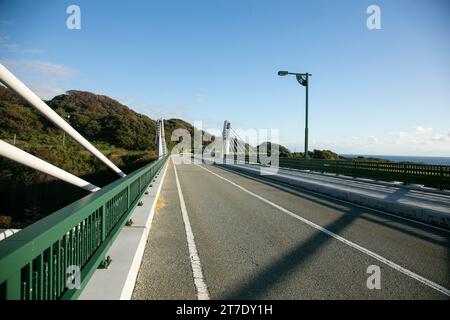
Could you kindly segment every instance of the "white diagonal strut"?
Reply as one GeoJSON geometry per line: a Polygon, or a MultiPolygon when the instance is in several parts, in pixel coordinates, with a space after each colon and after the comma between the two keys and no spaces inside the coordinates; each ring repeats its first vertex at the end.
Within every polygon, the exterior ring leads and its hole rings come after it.
{"type": "Polygon", "coordinates": [[[28,153],[24,151],[9,144],[2,140],[0,140],[0,156],[2,156],[19,163],[49,175],[62,180],[71,184],[82,188],[91,192],[98,191],[100,188],[84,180],[61,169],[28,153]]]}
{"type": "Polygon", "coordinates": [[[0,82],[2,83],[15,92],[24,99],[58,127],[65,132],[89,151],[114,171],[122,177],[126,175],[96,148],[72,127],[53,110],[34,93],[24,84],[18,79],[1,64],[0,65],[0,82]]]}

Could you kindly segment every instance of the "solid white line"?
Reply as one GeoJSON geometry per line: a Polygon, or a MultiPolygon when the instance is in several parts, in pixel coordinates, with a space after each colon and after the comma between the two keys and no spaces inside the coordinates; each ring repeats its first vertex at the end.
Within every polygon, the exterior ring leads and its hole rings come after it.
{"type": "Polygon", "coordinates": [[[188,215],[183,195],[179,181],[175,164],[172,162],[175,174],[176,183],[178,191],[180,202],[181,209],[183,218],[190,257],[195,287],[196,287],[198,300],[210,300],[208,289],[203,276],[202,269],[195,242],[188,215]]]}
{"type": "Polygon", "coordinates": [[[316,229],[341,242],[373,258],[406,275],[450,297],[450,290],[423,277],[391,261],[361,246],[338,235],[304,218],[299,216],[292,212],[266,199],[239,185],[234,182],[223,177],[202,166],[196,165],[204,170],[229,183],[264,202],[281,211],[295,218],[316,229]]]}
{"type": "MultiPolygon", "coordinates": [[[[450,234],[450,230],[446,229],[433,225],[423,222],[398,215],[394,214],[384,211],[348,201],[324,194],[299,186],[280,181],[274,180],[270,181],[266,180],[261,180],[260,178],[254,177],[248,175],[250,174],[239,171],[242,174],[259,180],[273,184],[281,183],[285,187],[289,188],[300,189],[305,192],[314,194],[323,197],[336,201],[342,202],[354,206],[389,216],[399,219],[418,224],[431,228],[439,230],[450,234]]],[[[289,175],[286,172],[285,175],[289,175]]]]}

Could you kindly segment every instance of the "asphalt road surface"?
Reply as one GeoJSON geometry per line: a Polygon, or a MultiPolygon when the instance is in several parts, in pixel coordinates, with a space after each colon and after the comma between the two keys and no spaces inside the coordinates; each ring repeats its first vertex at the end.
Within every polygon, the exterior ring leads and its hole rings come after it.
{"type": "Polygon", "coordinates": [[[263,180],[250,178],[217,166],[189,164],[174,165],[171,159],[162,189],[160,206],[155,215],[133,295],[134,299],[373,299],[448,299],[450,283],[450,232],[441,229],[423,225],[323,197],[301,190],[269,183],[263,180]]]}

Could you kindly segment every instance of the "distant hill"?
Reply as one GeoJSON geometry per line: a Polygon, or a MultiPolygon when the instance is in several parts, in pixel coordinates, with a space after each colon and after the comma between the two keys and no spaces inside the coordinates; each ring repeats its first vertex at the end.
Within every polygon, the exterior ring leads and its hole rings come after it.
{"type": "MultiPolygon", "coordinates": [[[[125,172],[129,173],[151,161],[157,157],[155,141],[156,122],[147,116],[138,113],[117,101],[106,96],[80,91],[73,90],[45,102],[68,122],[82,135],[125,172]]],[[[103,186],[117,179],[117,175],[72,139],[67,136],[21,98],[8,89],[0,85],[0,139],[12,144],[14,140],[17,147],[67,171],[99,186],[103,186]]],[[[82,197],[87,192],[4,158],[0,156],[0,228],[10,226],[21,227],[82,197]]],[[[194,129],[192,125],[180,119],[165,120],[165,133],[169,150],[176,142],[170,142],[171,132],[177,128],[185,128],[193,135],[194,129]]]]}
{"type": "MultiPolygon", "coordinates": [[[[273,143],[273,145],[274,149],[278,149],[278,155],[281,157],[289,157],[291,154],[290,150],[287,148],[285,146],[273,143]]],[[[271,155],[272,143],[270,142],[264,142],[257,146],[256,151],[258,153],[259,153],[261,148],[263,149],[261,150],[266,150],[268,155],[270,156],[271,155]]]]}
{"type": "Polygon", "coordinates": [[[144,115],[138,113],[115,100],[103,95],[97,95],[89,92],[77,91],[72,90],[65,94],[54,97],[51,101],[48,101],[48,105],[64,118],[89,141],[104,143],[128,150],[155,150],[155,134],[156,126],[155,121],[144,115]]]}
{"type": "MultiPolygon", "coordinates": [[[[156,122],[147,116],[138,113],[117,101],[106,96],[80,91],[73,90],[45,102],[67,121],[82,135],[108,156],[119,167],[126,166],[133,162],[149,160],[156,157],[155,135],[156,127],[156,122]]],[[[64,133],[57,128],[33,108],[7,88],[0,86],[0,138],[12,144],[16,135],[16,146],[76,175],[83,175],[96,172],[106,168],[103,164],[91,155],[69,137],[65,137],[65,145],[63,146],[64,133]]],[[[170,142],[171,132],[177,128],[186,128],[192,135],[194,130],[192,125],[180,119],[165,120],[165,130],[166,138],[169,149],[177,142],[170,142]]],[[[44,179],[43,174],[26,172],[28,177],[23,181],[34,182],[44,179]]],[[[0,178],[4,183],[5,175],[4,169],[12,166],[9,160],[0,160],[3,162],[7,161],[8,165],[1,167],[0,178]]]]}
{"type": "MultiPolygon", "coordinates": [[[[51,107],[87,139],[103,152],[119,167],[130,166],[134,169],[139,162],[147,162],[156,157],[155,135],[156,125],[155,120],[134,111],[127,106],[109,97],[88,92],[72,90],[57,96],[46,103],[51,107]]],[[[65,136],[65,145],[63,146],[63,132],[57,128],[10,90],[0,85],[0,138],[8,142],[12,143],[16,134],[16,145],[22,149],[56,165],[76,175],[80,176],[108,169],[104,165],[70,138],[65,136]]],[[[176,144],[170,138],[173,131],[178,128],[187,129],[193,138],[195,128],[190,124],[180,119],[170,119],[165,121],[165,128],[166,140],[169,150],[176,144]]],[[[52,179],[36,172],[25,171],[26,175],[21,177],[22,166],[15,176],[16,181],[33,182],[52,179]]],[[[344,158],[329,150],[314,150],[309,152],[310,158],[339,160],[344,158]]],[[[13,176],[12,172],[4,172],[13,169],[18,166],[7,160],[0,159],[0,183],[13,176]]],[[[279,144],[279,156],[284,157],[303,157],[303,153],[293,152],[279,144]]],[[[203,131],[206,139],[210,139],[210,135],[203,131]]],[[[268,144],[270,149],[270,142],[263,142],[257,149],[264,144],[268,144]]]]}
{"type": "MultiPolygon", "coordinates": [[[[117,101],[106,96],[82,91],[72,90],[45,102],[112,161],[125,172],[129,173],[156,158],[155,134],[157,122],[147,116],[138,113],[117,101]]],[[[71,173],[99,186],[103,186],[117,179],[116,175],[101,162],[51,123],[21,98],[8,89],[0,85],[0,139],[15,145],[20,148],[71,173]]],[[[87,192],[4,158],[0,157],[0,228],[12,226],[21,227],[82,197],[87,192]]],[[[196,128],[181,119],[165,119],[165,130],[166,140],[169,150],[178,142],[171,142],[171,134],[176,129],[187,129],[193,138],[196,128]]],[[[315,150],[309,153],[311,158],[320,159],[342,159],[335,153],[328,150],[315,150]]],[[[279,156],[284,157],[303,157],[303,153],[292,153],[286,147],[279,145],[279,156]]],[[[258,149],[265,143],[270,151],[270,141],[257,146],[252,146],[251,150],[258,149]]],[[[211,135],[203,131],[205,141],[211,140],[211,135]]]]}

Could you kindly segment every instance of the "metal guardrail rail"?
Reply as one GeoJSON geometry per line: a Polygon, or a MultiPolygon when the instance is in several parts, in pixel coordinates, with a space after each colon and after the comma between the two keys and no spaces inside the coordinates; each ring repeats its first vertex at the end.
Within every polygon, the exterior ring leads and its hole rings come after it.
{"type": "MultiPolygon", "coordinates": [[[[433,165],[409,163],[394,163],[370,161],[334,160],[308,159],[279,157],[279,168],[287,168],[301,170],[306,170],[324,173],[333,173],[337,175],[343,175],[358,178],[365,178],[380,181],[385,181],[389,182],[394,181],[402,182],[405,184],[418,184],[443,190],[445,189],[450,190],[450,166],[440,165],[433,165]]],[[[245,155],[245,163],[249,163],[249,156],[245,155]]],[[[237,161],[236,154],[233,162],[237,161]]],[[[257,163],[261,163],[258,158],[257,163]]]]}
{"type": "Polygon", "coordinates": [[[18,233],[0,242],[0,299],[25,300],[41,300],[76,299],[80,294],[94,272],[105,259],[105,255],[129,217],[141,196],[152,182],[169,156],[165,156],[126,176],[108,185],[96,192],[81,199],[25,228],[18,233]],[[77,266],[80,271],[80,289],[73,289],[66,285],[72,280],[71,275],[66,271],[73,266],[77,266]]]}
{"type": "Polygon", "coordinates": [[[434,188],[445,189],[450,189],[450,166],[404,163],[391,163],[364,161],[332,160],[304,159],[283,158],[279,158],[279,166],[289,168],[303,170],[307,170],[324,173],[324,172],[360,178],[365,178],[383,181],[398,181],[407,184],[419,184],[434,188]]]}

